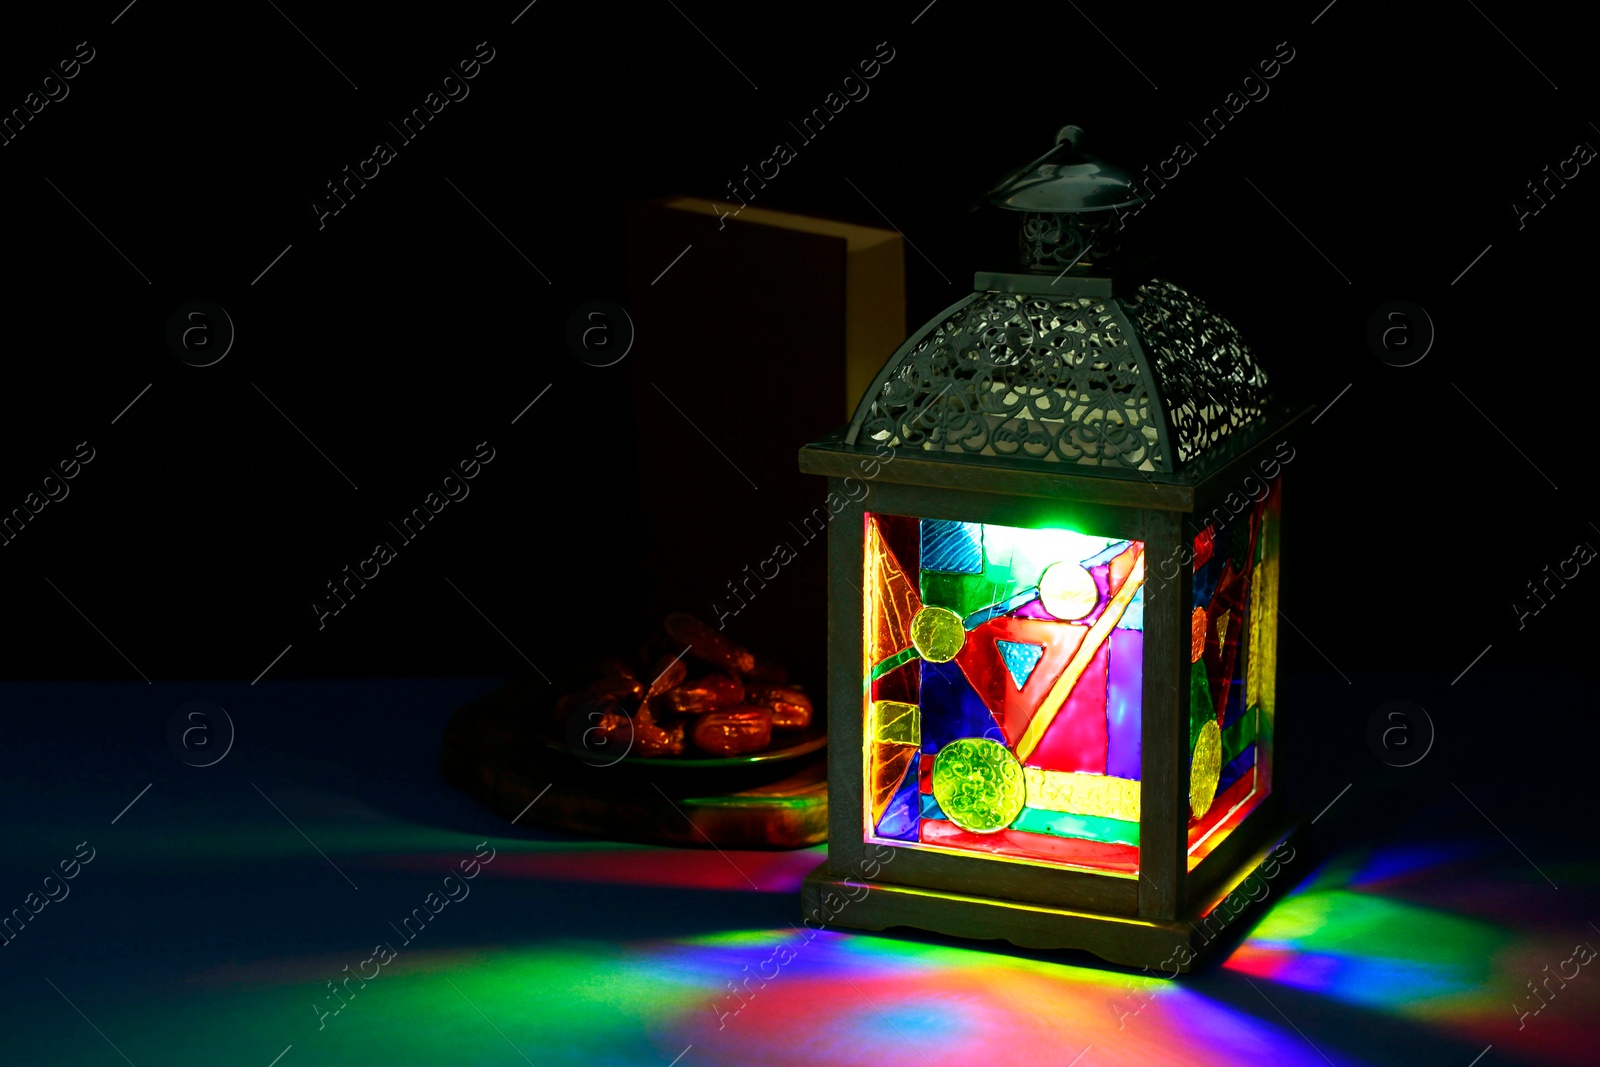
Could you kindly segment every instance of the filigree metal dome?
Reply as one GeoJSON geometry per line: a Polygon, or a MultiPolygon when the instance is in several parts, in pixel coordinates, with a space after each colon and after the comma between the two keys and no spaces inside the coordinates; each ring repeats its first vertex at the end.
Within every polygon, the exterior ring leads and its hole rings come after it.
{"type": "Polygon", "coordinates": [[[1138,199],[1127,173],[1081,151],[1082,130],[1068,126],[1058,133],[1056,148],[1002,180],[984,201],[1021,215],[1021,254],[1027,274],[978,273],[973,292],[917,331],[892,356],[861,402],[842,442],[851,447],[884,446],[1056,466],[1057,470],[1119,470],[1170,481],[1248,437],[1272,405],[1265,374],[1235,327],[1184,289],[1158,277],[1130,281],[1118,263],[1121,207],[1138,199]]]}
{"type": "Polygon", "coordinates": [[[1140,284],[1129,296],[1049,295],[991,289],[970,294],[918,331],[896,351],[857,410],[845,440],[847,444],[882,444],[934,451],[1174,473],[1263,414],[1267,405],[1266,376],[1234,327],[1179,286],[1157,279],[1140,284]]]}

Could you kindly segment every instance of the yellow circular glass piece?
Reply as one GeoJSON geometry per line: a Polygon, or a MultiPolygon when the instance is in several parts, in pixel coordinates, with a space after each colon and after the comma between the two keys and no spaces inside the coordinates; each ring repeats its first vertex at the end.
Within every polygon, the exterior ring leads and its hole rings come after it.
{"type": "Polygon", "coordinates": [[[1192,755],[1190,779],[1190,807],[1192,815],[1197,818],[1205,815],[1214,801],[1220,775],[1222,750],[1219,725],[1212,719],[1206,722],[1201,730],[1192,755]]]}
{"type": "Polygon", "coordinates": [[[1045,610],[1058,619],[1071,621],[1082,618],[1094,610],[1100,599],[1099,589],[1089,571],[1077,562],[1057,562],[1046,568],[1039,581],[1040,599],[1045,610]]]}
{"type": "Polygon", "coordinates": [[[932,774],[932,794],[946,817],[960,828],[977,833],[992,833],[1007,827],[1024,808],[1026,792],[1024,772],[1018,760],[1002,743],[989,738],[963,738],[944,746],[936,756],[932,774]]]}
{"type": "Polygon", "coordinates": [[[929,662],[938,663],[946,662],[954,658],[964,645],[965,631],[961,617],[951,610],[935,606],[924,606],[914,615],[911,626],[911,637],[913,644],[921,658],[929,662]]]}

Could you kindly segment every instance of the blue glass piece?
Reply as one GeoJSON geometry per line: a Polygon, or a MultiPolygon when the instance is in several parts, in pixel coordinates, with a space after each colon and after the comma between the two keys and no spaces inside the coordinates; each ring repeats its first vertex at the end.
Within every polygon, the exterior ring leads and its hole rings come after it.
{"type": "Polygon", "coordinates": [[[1137,590],[1128,605],[1118,623],[1118,628],[1142,631],[1144,618],[1144,595],[1145,589],[1142,584],[1137,590]]]}
{"type": "Polygon", "coordinates": [[[990,737],[1004,744],[1005,740],[998,724],[955,660],[942,663],[920,662],[921,752],[932,755],[954,740],[970,737],[990,737]]]}
{"type": "Polygon", "coordinates": [[[1124,540],[1117,542],[1088,558],[1081,561],[1081,565],[1087,569],[1092,567],[1110,562],[1115,557],[1120,555],[1131,545],[1131,541],[1124,540]]]}
{"type": "MultiPolygon", "coordinates": [[[[1216,585],[1222,576],[1222,568],[1227,565],[1227,554],[1238,523],[1230,523],[1219,530],[1213,527],[1213,541],[1211,545],[1211,557],[1205,565],[1195,571],[1195,587],[1194,608],[1204,608],[1211,605],[1211,593],[1216,592],[1216,585]]],[[[1250,531],[1246,530],[1245,537],[1250,536],[1250,531]]]]}
{"type": "Polygon", "coordinates": [[[921,818],[926,819],[946,819],[947,817],[937,803],[932,794],[921,794],[921,818]]]}
{"type": "Polygon", "coordinates": [[[1241,778],[1252,773],[1255,764],[1256,744],[1252,742],[1242,750],[1240,754],[1222,768],[1219,777],[1216,795],[1220,796],[1241,778]]]}
{"type": "Polygon", "coordinates": [[[921,519],[921,547],[920,564],[922,569],[951,573],[978,574],[983,572],[982,526],[978,524],[943,520],[921,519]]]}
{"type": "Polygon", "coordinates": [[[963,625],[966,630],[971,631],[991,619],[1009,614],[1039,598],[1038,587],[1030,587],[1003,601],[970,614],[963,621],[963,625]]]}
{"type": "Polygon", "coordinates": [[[920,796],[919,753],[913,754],[907,772],[884,810],[876,829],[877,837],[913,841],[918,841],[921,811],[918,800],[920,796]]]}
{"type": "Polygon", "coordinates": [[[1245,679],[1247,655],[1247,647],[1241,643],[1235,659],[1233,679],[1229,687],[1222,726],[1225,729],[1234,724],[1246,711],[1245,702],[1246,690],[1245,679]]]}
{"type": "Polygon", "coordinates": [[[1019,692],[1024,686],[1043,654],[1043,646],[1000,639],[996,639],[996,647],[1019,692]]]}
{"type": "MultiPolygon", "coordinates": [[[[1193,607],[1208,608],[1225,562],[1225,555],[1218,547],[1209,561],[1195,572],[1193,584],[1193,607]]],[[[1218,534],[1217,545],[1223,544],[1223,535],[1218,534]]]]}

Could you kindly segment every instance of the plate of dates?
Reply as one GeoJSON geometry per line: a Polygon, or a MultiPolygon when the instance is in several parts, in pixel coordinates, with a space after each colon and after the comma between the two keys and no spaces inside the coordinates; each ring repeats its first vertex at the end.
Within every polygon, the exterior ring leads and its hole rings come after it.
{"type": "Polygon", "coordinates": [[[607,659],[596,667],[589,683],[558,698],[546,742],[593,766],[621,764],[703,768],[748,765],[793,759],[821,749],[827,742],[824,717],[816,713],[811,696],[778,663],[757,656],[693,616],[678,611],[670,614],[633,660],[607,659]]]}

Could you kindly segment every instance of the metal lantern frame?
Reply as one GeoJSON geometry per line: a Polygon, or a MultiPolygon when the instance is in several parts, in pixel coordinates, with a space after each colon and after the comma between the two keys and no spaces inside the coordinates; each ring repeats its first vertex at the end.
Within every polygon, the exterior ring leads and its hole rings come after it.
{"type": "MultiPolygon", "coordinates": [[[[1098,160],[1059,156],[1030,174],[1070,185],[1073,165],[1088,168],[1100,202],[1043,197],[1003,204],[1030,181],[1013,178],[996,203],[1024,213],[1023,258],[1038,274],[979,273],[972,292],[908,338],[880,372],[849,425],[800,449],[801,470],[830,479],[829,584],[830,831],[827,859],[803,882],[802,909],[807,924],[877,930],[903,926],[1042,949],[1079,948],[1120,964],[1187,972],[1238,911],[1244,882],[1271,878],[1291,858],[1297,825],[1275,787],[1192,869],[1188,855],[1192,548],[1211,514],[1229,514],[1249,478],[1276,474],[1293,454],[1288,434],[1310,410],[1280,404],[1237,330],[1182,289],[1160,279],[1105,271],[1095,243],[1114,231],[1104,213],[1124,201],[1104,191],[1119,173],[1098,160]],[[1130,877],[974,854],[875,843],[864,833],[866,716],[863,687],[866,527],[868,513],[1028,528],[1064,521],[1076,530],[1143,541],[1147,561],[1183,560],[1174,573],[1144,585],[1138,873],[1130,877]],[[1075,249],[1071,264],[1055,273],[1060,261],[1041,241],[1075,249]]],[[[1269,774],[1283,734],[1274,698],[1271,751],[1263,757],[1269,774]]],[[[1062,131],[1062,153],[1075,149],[1075,135],[1062,131]]]]}

